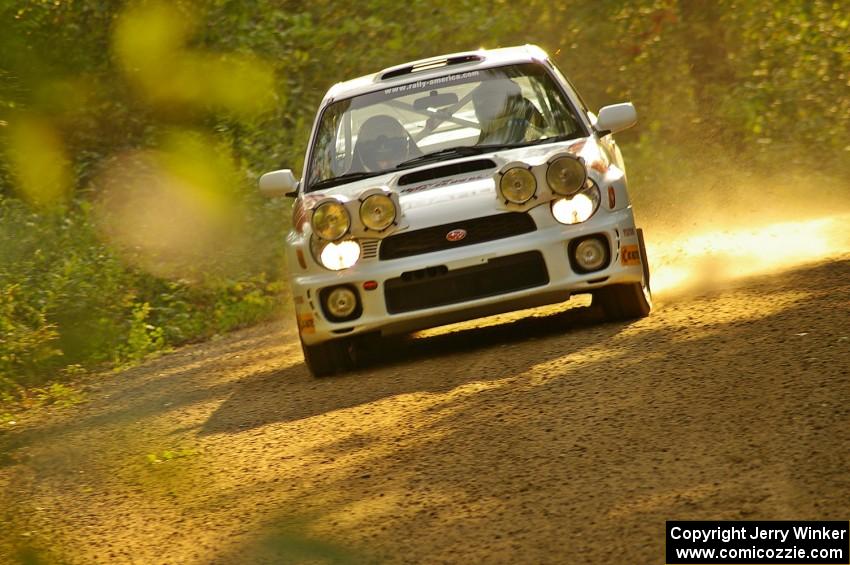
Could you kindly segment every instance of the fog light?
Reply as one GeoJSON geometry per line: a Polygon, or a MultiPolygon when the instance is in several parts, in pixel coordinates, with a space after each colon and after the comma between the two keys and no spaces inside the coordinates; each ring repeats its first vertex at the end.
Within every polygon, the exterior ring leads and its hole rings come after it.
{"type": "Polygon", "coordinates": [[[610,258],[607,242],[599,236],[583,239],[573,246],[572,252],[572,256],[576,270],[583,273],[597,271],[603,269],[609,264],[610,258]]]}
{"type": "Polygon", "coordinates": [[[356,316],[359,304],[355,290],[349,286],[339,286],[323,292],[323,304],[329,319],[333,321],[339,321],[349,319],[356,316]]]}

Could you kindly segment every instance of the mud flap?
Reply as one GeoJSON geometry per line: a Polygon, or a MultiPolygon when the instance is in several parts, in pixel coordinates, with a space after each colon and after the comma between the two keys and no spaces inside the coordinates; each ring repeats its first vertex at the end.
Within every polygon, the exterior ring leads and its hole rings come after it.
{"type": "Polygon", "coordinates": [[[641,261],[645,283],[648,288],[651,288],[650,281],[650,271],[648,262],[648,258],[645,245],[643,231],[641,227],[636,230],[638,238],[641,261]]]}

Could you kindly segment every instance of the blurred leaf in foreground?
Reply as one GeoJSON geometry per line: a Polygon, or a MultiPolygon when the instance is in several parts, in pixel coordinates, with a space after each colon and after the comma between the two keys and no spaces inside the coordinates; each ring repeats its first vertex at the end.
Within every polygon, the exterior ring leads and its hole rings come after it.
{"type": "Polygon", "coordinates": [[[32,205],[44,209],[52,208],[65,203],[70,194],[72,179],[69,164],[61,138],[50,124],[35,117],[19,114],[9,123],[6,144],[6,152],[19,194],[32,205]]]}
{"type": "Polygon", "coordinates": [[[238,172],[227,149],[199,134],[186,131],[174,131],[165,136],[160,149],[132,152],[112,161],[100,178],[97,216],[102,233],[109,244],[119,251],[125,260],[151,274],[177,280],[198,281],[214,270],[226,270],[225,258],[228,250],[244,238],[243,209],[233,190],[238,183],[238,172]]]}
{"type": "Polygon", "coordinates": [[[218,109],[239,117],[249,117],[271,108],[274,101],[274,78],[271,69],[254,57],[237,54],[219,54],[188,49],[186,45],[195,27],[194,22],[188,15],[169,5],[158,3],[134,5],[120,16],[114,37],[114,50],[126,75],[150,103],[164,110],[199,109],[218,109]]]}

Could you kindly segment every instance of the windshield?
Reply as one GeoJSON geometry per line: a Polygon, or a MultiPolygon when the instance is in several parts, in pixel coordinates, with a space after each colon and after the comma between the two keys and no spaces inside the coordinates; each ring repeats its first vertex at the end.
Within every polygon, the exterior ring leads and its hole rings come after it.
{"type": "Polygon", "coordinates": [[[307,191],[319,189],[417,164],[428,159],[416,159],[434,153],[433,160],[456,158],[459,153],[472,154],[475,147],[488,148],[529,144],[552,138],[562,139],[586,135],[584,129],[566,98],[543,66],[538,64],[521,64],[459,73],[389,88],[334,102],[325,108],[318,127],[308,168],[307,191]]]}

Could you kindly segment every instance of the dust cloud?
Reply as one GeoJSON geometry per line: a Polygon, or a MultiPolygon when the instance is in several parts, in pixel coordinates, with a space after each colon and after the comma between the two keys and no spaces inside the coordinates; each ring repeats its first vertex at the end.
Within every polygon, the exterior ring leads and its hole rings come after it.
{"type": "MultiPolygon", "coordinates": [[[[805,264],[824,260],[850,251],[850,188],[844,180],[810,178],[805,182],[799,177],[783,182],[768,179],[758,182],[743,181],[724,190],[694,190],[681,204],[661,209],[642,218],[640,208],[636,205],[636,213],[645,230],[647,249],[652,271],[652,288],[656,295],[664,296],[708,290],[740,278],[781,272],[805,264]]],[[[689,186],[700,186],[691,179],[689,186]]]]}

